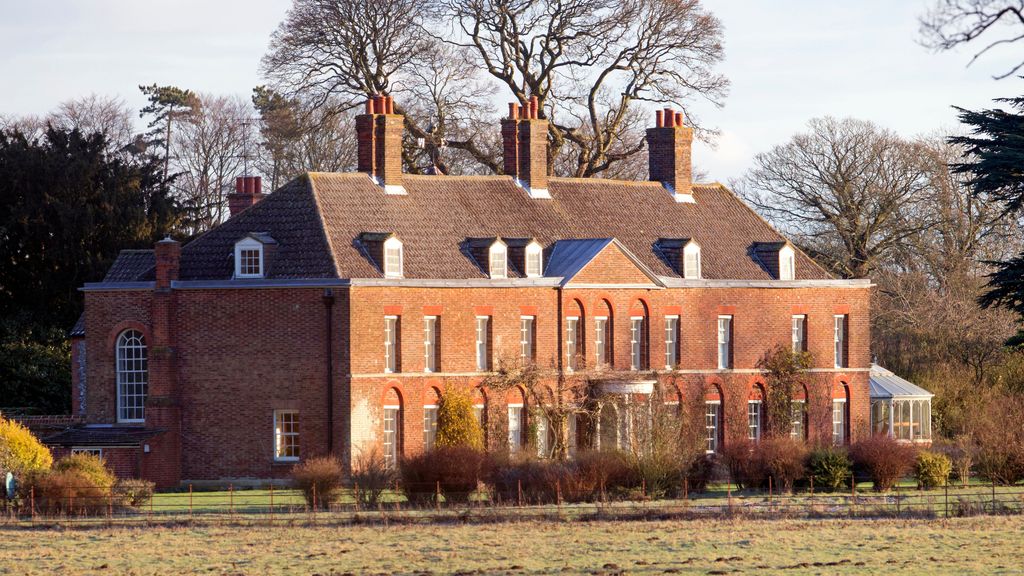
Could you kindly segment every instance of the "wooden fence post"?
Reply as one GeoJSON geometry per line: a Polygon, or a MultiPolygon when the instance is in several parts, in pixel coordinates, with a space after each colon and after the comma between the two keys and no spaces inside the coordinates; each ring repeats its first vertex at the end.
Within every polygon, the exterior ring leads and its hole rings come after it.
{"type": "Polygon", "coordinates": [[[270,486],[270,506],[269,510],[270,520],[270,525],[273,526],[274,516],[274,485],[271,481],[270,486]]]}
{"type": "Polygon", "coordinates": [[[189,487],[189,516],[190,524],[193,519],[193,486],[190,482],[189,487]]]}

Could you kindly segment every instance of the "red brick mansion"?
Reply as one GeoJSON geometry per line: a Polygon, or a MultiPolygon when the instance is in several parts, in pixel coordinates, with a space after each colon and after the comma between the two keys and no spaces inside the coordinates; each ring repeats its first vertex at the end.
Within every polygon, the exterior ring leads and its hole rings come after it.
{"type": "MultiPolygon", "coordinates": [[[[785,345],[813,353],[812,385],[796,394],[792,434],[818,441],[845,443],[869,433],[869,281],[834,279],[720,184],[691,183],[691,130],[674,111],[661,111],[647,134],[651,180],[643,182],[550,177],[547,164],[547,121],[539,118],[535,105],[513,106],[502,124],[504,176],[403,175],[401,151],[403,120],[388,97],[378,97],[357,117],[358,173],[309,173],[264,196],[257,177],[242,177],[230,199],[231,219],[184,246],[167,238],[150,250],[124,250],[101,282],[84,285],[85,313],[73,332],[73,412],[86,422],[47,439],[63,449],[101,451],[122,475],[145,476],[164,488],[187,482],[237,482],[285,477],[296,460],[334,452],[349,466],[360,453],[376,446],[390,461],[422,451],[432,443],[439,393],[457,385],[474,393],[481,420],[502,422],[509,450],[531,444],[529,398],[520,390],[498,392],[477,386],[503,359],[513,358],[583,377],[600,373],[606,394],[640,399],[667,382],[681,400],[702,403],[709,452],[739,438],[759,438],[764,421],[764,378],[756,363],[772,346],[785,345]]],[[[572,421],[570,442],[581,448],[624,447],[630,442],[628,419],[601,416],[601,433],[587,434],[572,421]]]]}

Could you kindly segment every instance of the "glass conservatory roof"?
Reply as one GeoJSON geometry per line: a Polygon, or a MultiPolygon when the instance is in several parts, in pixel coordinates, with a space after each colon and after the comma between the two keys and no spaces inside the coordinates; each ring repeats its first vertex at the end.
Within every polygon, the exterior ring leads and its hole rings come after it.
{"type": "Polygon", "coordinates": [[[870,398],[875,399],[908,398],[931,398],[933,394],[922,388],[898,376],[892,372],[876,364],[872,364],[869,377],[870,387],[870,398]]]}

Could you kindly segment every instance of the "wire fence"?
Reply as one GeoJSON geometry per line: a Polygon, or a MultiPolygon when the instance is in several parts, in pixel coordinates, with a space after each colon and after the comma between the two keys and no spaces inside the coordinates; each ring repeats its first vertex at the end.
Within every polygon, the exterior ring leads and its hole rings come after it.
{"type": "Polygon", "coordinates": [[[139,525],[255,525],[278,526],[314,525],[498,522],[537,520],[570,521],[648,519],[748,518],[942,518],[992,514],[1024,514],[1024,486],[970,485],[966,487],[947,486],[927,491],[902,485],[882,494],[860,486],[854,480],[845,492],[797,491],[793,493],[733,491],[731,485],[692,495],[685,490],[671,498],[654,499],[641,486],[641,493],[609,495],[602,490],[582,490],[554,485],[554,491],[525,489],[519,483],[513,491],[493,489],[464,492],[444,491],[439,483],[432,490],[397,492],[390,490],[350,488],[324,496],[314,493],[307,495],[297,490],[271,487],[261,490],[195,491],[190,485],[186,491],[151,495],[131,503],[108,489],[91,486],[64,487],[67,493],[40,495],[31,490],[18,500],[0,500],[0,527],[65,526],[69,527],[139,525]]]}

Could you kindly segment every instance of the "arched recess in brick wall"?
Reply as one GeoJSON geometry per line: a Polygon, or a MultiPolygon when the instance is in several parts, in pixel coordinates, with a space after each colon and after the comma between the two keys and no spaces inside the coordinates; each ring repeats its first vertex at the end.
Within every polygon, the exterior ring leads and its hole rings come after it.
{"type": "Polygon", "coordinates": [[[565,346],[565,361],[568,369],[579,369],[587,365],[586,327],[588,322],[585,304],[580,298],[572,298],[566,304],[563,311],[563,335],[565,346]],[[575,332],[571,334],[571,323],[574,319],[575,332]]]}
{"type": "Polygon", "coordinates": [[[794,392],[791,401],[792,414],[791,429],[791,436],[796,439],[803,440],[807,440],[809,437],[808,398],[808,392],[806,384],[800,384],[794,392]]]}
{"type": "Polygon", "coordinates": [[[488,398],[487,393],[482,386],[475,386],[471,392],[474,411],[478,423],[483,433],[483,441],[485,447],[490,447],[489,438],[489,428],[488,423],[489,413],[488,398]]]}
{"type": "Polygon", "coordinates": [[[637,297],[632,302],[629,308],[630,334],[630,369],[635,370],[647,370],[650,366],[650,307],[647,301],[641,297],[637,297]]]}
{"type": "Polygon", "coordinates": [[[404,437],[404,409],[403,394],[397,385],[390,385],[385,390],[382,400],[382,448],[386,464],[392,468],[396,467],[403,453],[404,437]]]}
{"type": "Polygon", "coordinates": [[[759,380],[754,380],[751,384],[749,389],[746,409],[747,419],[748,438],[755,441],[760,439],[763,433],[766,422],[766,410],[767,398],[765,385],[759,380]]]}
{"type": "Polygon", "coordinates": [[[725,437],[725,428],[724,413],[725,399],[720,382],[711,382],[705,389],[705,435],[707,444],[706,451],[711,452],[719,452],[723,445],[725,437]]]}
{"type": "Polygon", "coordinates": [[[596,367],[606,366],[610,367],[614,366],[614,346],[615,340],[614,333],[614,310],[610,298],[602,297],[597,300],[591,308],[592,323],[587,330],[587,339],[593,343],[593,362],[596,367]]]}
{"type": "Polygon", "coordinates": [[[423,445],[424,450],[429,450],[433,448],[436,439],[438,410],[441,397],[441,393],[438,387],[434,386],[426,386],[423,395],[423,445]]]}
{"type": "Polygon", "coordinates": [[[851,406],[851,392],[848,382],[837,377],[833,384],[832,391],[832,435],[833,443],[837,445],[850,444],[851,434],[850,410],[851,406]]]}
{"type": "Polygon", "coordinates": [[[660,401],[666,413],[678,417],[682,415],[682,393],[679,387],[673,382],[669,382],[658,386],[656,401],[660,401]]]}
{"type": "Polygon", "coordinates": [[[528,419],[528,406],[525,391],[518,385],[506,391],[506,406],[507,418],[506,423],[508,448],[513,452],[517,452],[525,446],[527,442],[529,424],[528,419]]]}
{"type": "Polygon", "coordinates": [[[146,342],[151,344],[152,340],[148,326],[141,322],[129,320],[120,322],[113,327],[108,333],[106,339],[106,352],[111,355],[115,355],[117,342],[120,335],[127,330],[135,330],[142,333],[146,342]]]}

